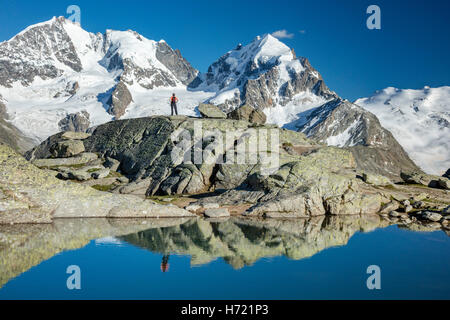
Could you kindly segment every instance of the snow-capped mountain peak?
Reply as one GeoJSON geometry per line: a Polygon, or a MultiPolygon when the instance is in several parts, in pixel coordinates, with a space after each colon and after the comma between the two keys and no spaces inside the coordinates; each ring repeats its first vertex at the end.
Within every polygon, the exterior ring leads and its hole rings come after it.
{"type": "MultiPolygon", "coordinates": [[[[262,110],[286,105],[296,100],[295,95],[302,95],[302,101],[310,102],[318,100],[322,103],[337,96],[326,87],[320,74],[314,69],[305,58],[297,58],[293,50],[278,39],[269,34],[257,37],[251,42],[245,46],[239,45],[233,50],[229,51],[210,66],[206,74],[202,74],[191,84],[191,88],[217,92],[210,102],[218,105],[226,111],[233,109],[243,104],[247,104],[262,110]],[[304,99],[305,93],[311,97],[304,99]]],[[[299,103],[297,99],[298,110],[304,107],[304,103],[299,103]]]]}
{"type": "MultiPolygon", "coordinates": [[[[186,85],[196,77],[198,72],[183,58],[178,50],[174,50],[164,41],[156,41],[150,40],[134,31],[121,31],[107,30],[104,34],[85,31],[80,25],[62,17],[55,17],[47,21],[30,26],[9,40],[0,43],[0,94],[8,101],[7,106],[10,122],[37,142],[61,130],[59,123],[68,119],[85,119],[85,113],[89,114],[90,125],[96,125],[121,116],[128,117],[138,116],[142,112],[147,114],[164,113],[168,98],[164,97],[151,111],[147,105],[136,105],[141,99],[142,94],[146,95],[152,90],[173,90],[186,91],[186,85]],[[119,100],[111,100],[113,93],[119,100]]],[[[188,113],[193,113],[194,105],[207,97],[199,92],[193,100],[186,106],[188,113]]],[[[170,94],[165,91],[164,96],[170,94]]]]}

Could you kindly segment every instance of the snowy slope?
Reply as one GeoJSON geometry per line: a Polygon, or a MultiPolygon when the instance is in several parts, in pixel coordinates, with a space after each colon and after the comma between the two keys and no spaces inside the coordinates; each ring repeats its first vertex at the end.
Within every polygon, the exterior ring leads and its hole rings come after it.
{"type": "Polygon", "coordinates": [[[417,164],[424,170],[429,173],[442,175],[450,166],[450,86],[434,88],[426,87],[420,90],[389,88],[379,91],[370,97],[358,99],[355,103],[377,115],[382,125],[390,131],[417,164]]]}

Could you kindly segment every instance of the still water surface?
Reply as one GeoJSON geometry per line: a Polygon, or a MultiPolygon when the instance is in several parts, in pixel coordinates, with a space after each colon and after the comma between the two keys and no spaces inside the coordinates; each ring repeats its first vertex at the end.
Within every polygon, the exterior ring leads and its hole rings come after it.
{"type": "Polygon", "coordinates": [[[140,221],[130,224],[99,220],[94,224],[90,221],[61,221],[44,229],[4,230],[0,232],[14,240],[9,248],[0,247],[1,268],[0,275],[3,285],[0,289],[0,299],[395,299],[450,299],[450,238],[443,231],[419,232],[400,228],[395,225],[385,225],[377,220],[334,217],[291,221],[250,221],[235,219],[214,222],[197,219],[174,220],[169,223],[142,225],[140,221]],[[366,272],[369,265],[378,265],[381,269],[381,290],[367,290],[366,281],[369,276],[366,272]],[[66,268],[71,265],[78,265],[81,271],[81,290],[68,290],[66,268]]]}

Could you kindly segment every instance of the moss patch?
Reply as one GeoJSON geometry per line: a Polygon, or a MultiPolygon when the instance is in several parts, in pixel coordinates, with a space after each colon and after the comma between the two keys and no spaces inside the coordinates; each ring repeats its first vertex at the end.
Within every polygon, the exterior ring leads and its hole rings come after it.
{"type": "Polygon", "coordinates": [[[109,175],[106,177],[109,178],[116,177],[114,178],[122,177],[123,175],[119,173],[114,171],[110,171],[109,175]]]}
{"type": "Polygon", "coordinates": [[[97,190],[102,191],[108,192],[106,191],[111,191],[114,186],[116,185],[113,184],[109,184],[111,185],[94,185],[91,187],[97,190]]]}

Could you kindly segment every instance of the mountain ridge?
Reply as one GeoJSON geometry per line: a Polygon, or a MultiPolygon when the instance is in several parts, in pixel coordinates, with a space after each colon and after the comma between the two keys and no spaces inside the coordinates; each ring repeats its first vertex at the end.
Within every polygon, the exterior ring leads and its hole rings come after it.
{"type": "MultiPolygon", "coordinates": [[[[382,149],[388,152],[402,148],[396,141],[397,135],[385,134],[384,122],[375,123],[376,130],[367,130],[367,126],[352,126],[350,121],[356,114],[350,111],[358,107],[344,104],[349,112],[342,112],[338,129],[332,128],[330,118],[333,113],[325,110],[334,102],[343,100],[333,91],[328,88],[319,72],[313,68],[307,58],[297,56],[295,51],[270,34],[256,37],[252,42],[229,51],[213,62],[206,73],[199,72],[181,54],[179,50],[174,50],[163,40],[149,40],[133,30],[121,31],[107,30],[103,33],[91,33],[63,17],[55,17],[48,21],[30,26],[9,40],[0,43],[0,52],[7,58],[0,61],[0,93],[8,102],[5,108],[11,125],[16,127],[37,144],[60,131],[71,129],[83,131],[111,120],[134,118],[169,114],[168,97],[175,92],[180,99],[179,112],[189,116],[198,116],[197,105],[205,102],[215,104],[225,112],[229,112],[245,104],[264,112],[269,122],[288,129],[303,131],[313,138],[330,145],[349,147],[365,144],[365,139],[359,139],[361,135],[376,134],[384,136],[389,147],[384,145],[382,149]],[[353,144],[341,141],[343,133],[349,134],[348,140],[358,141],[353,144]]],[[[370,113],[358,111],[363,123],[370,121],[377,113],[375,109],[366,108],[370,113]]],[[[407,154],[404,158],[407,168],[415,168],[407,154]]],[[[444,166],[450,156],[439,165],[444,166]]]]}

